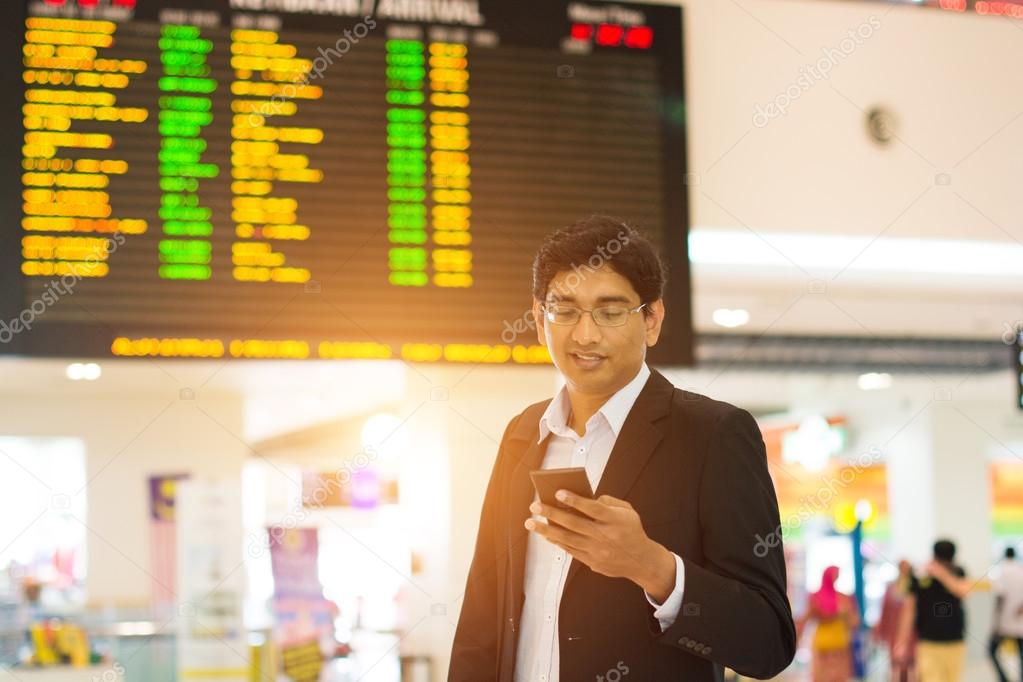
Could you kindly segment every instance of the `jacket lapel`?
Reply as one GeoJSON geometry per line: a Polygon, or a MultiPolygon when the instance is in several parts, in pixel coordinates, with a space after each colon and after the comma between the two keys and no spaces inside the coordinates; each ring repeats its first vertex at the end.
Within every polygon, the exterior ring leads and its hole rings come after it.
{"type": "MultiPolygon", "coordinates": [[[[672,383],[656,370],[651,369],[651,374],[630,411],[615,442],[594,496],[608,495],[620,499],[626,499],[630,489],[664,435],[666,423],[660,420],[669,414],[671,397],[674,390],[672,383]]],[[[582,565],[580,561],[574,560],[570,563],[565,590],[582,565]]]]}
{"type": "Polygon", "coordinates": [[[530,470],[539,469],[542,463],[550,435],[541,442],[537,442],[539,437],[538,422],[550,400],[546,400],[533,414],[527,413],[516,427],[513,437],[525,439],[528,444],[512,470],[507,501],[508,535],[508,555],[510,559],[509,583],[513,597],[510,614],[517,624],[519,611],[524,595],[524,572],[528,534],[523,523],[532,515],[528,508],[534,497],[534,490],[529,474],[530,470]]]}

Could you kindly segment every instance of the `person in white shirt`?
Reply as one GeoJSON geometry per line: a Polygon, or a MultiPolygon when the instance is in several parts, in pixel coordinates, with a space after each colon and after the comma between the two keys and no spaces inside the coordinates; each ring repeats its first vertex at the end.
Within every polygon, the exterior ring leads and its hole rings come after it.
{"type": "Polygon", "coordinates": [[[452,682],[516,682],[680,680],[707,682],[720,679],[723,666],[751,677],[770,678],[788,666],[795,653],[795,631],[788,599],[777,501],[759,428],[747,410],[677,388],[646,361],[646,349],[658,343],[666,313],[663,290],[667,272],[649,241],[622,221],[595,215],[548,237],[538,252],[533,267],[533,312],[539,341],[545,344],[566,383],[554,398],[531,405],[511,420],[504,434],[484,500],[476,546],[454,640],[448,678],[452,682]],[[530,482],[531,469],[584,467],[595,498],[557,494],[567,509],[542,505],[530,482]]]}
{"type": "Polygon", "coordinates": [[[1006,639],[1014,640],[1020,657],[1020,670],[1023,677],[1023,564],[1016,560],[1016,553],[1014,547],[1007,547],[1000,574],[994,582],[994,594],[996,599],[994,617],[994,627],[989,646],[989,653],[1000,682],[1007,682],[1008,679],[998,658],[998,649],[1006,639]]]}

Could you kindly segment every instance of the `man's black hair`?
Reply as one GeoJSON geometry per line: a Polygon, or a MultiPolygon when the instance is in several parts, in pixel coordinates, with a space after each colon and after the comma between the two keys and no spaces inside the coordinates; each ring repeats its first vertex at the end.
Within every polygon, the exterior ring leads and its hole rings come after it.
{"type": "Polygon", "coordinates": [[[535,256],[532,269],[532,295],[536,300],[545,301],[552,280],[563,271],[575,271],[581,278],[605,264],[629,281],[639,296],[641,303],[648,303],[662,298],[667,278],[667,268],[650,239],[621,220],[610,216],[595,214],[582,219],[571,225],[554,231],[546,237],[535,256]]]}
{"type": "Polygon", "coordinates": [[[956,545],[951,541],[946,539],[942,539],[935,542],[933,548],[933,553],[935,558],[943,561],[950,562],[953,560],[956,552],[956,545]]]}

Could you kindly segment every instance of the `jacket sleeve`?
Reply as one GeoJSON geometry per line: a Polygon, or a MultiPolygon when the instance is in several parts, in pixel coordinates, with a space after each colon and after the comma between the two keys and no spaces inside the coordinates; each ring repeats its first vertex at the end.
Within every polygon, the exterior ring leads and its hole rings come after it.
{"type": "Polygon", "coordinates": [[[463,596],[461,609],[453,643],[448,676],[448,682],[477,682],[497,679],[497,667],[500,644],[500,618],[499,607],[504,587],[496,582],[498,563],[504,560],[504,553],[497,546],[500,501],[506,484],[506,463],[503,457],[508,436],[522,415],[518,415],[510,422],[505,430],[484,498],[475,548],[463,596]]]}
{"type": "Polygon", "coordinates": [[[796,649],[794,622],[786,592],[786,572],[777,499],[767,465],[766,451],[758,425],[748,412],[737,408],[718,420],[701,473],[698,511],[704,560],[698,563],[684,558],[685,580],[682,610],[673,625],[657,638],[660,643],[681,648],[753,678],[766,679],[777,675],[791,663],[796,649]]]}

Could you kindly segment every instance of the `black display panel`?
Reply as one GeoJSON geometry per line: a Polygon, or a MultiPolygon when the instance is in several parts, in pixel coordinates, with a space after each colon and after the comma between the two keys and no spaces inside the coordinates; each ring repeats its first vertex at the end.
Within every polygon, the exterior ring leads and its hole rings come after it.
{"type": "Polygon", "coordinates": [[[4,5],[5,23],[18,40],[5,41],[2,166],[7,170],[0,303],[0,353],[66,357],[140,357],[401,358],[418,361],[549,363],[529,324],[531,259],[544,234],[594,212],[615,215],[653,235],[671,267],[665,329],[648,359],[660,364],[689,365],[692,355],[685,185],[685,116],[681,9],[670,6],[541,0],[518,2],[454,0],[243,0],[156,2],[144,0],[42,0],[4,5]]]}
{"type": "Polygon", "coordinates": [[[1023,325],[1019,325],[1015,330],[1014,355],[1015,372],[1017,393],[1017,406],[1023,411],[1023,325]]]}

